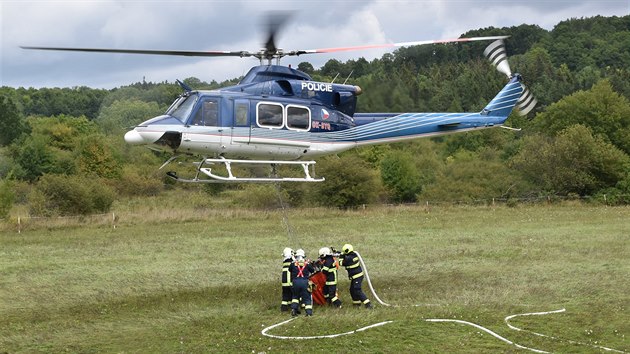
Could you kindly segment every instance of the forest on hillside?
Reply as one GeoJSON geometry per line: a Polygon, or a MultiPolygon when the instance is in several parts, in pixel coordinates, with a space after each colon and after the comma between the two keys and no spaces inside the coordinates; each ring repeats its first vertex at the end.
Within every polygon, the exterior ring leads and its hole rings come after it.
{"type": "MultiPolygon", "coordinates": [[[[578,198],[606,196],[606,203],[630,204],[630,17],[598,17],[563,20],[550,31],[531,25],[473,30],[462,36],[510,35],[506,43],[512,69],[520,73],[540,104],[525,118],[512,113],[507,123],[521,131],[493,129],[402,143],[362,148],[317,160],[317,174],[326,177],[326,182],[315,184],[288,184],[282,188],[287,201],[294,206],[322,205],[346,208],[368,203],[449,202],[497,199],[512,200],[545,196],[578,198]]],[[[248,185],[197,186],[174,184],[157,168],[169,157],[144,148],[127,146],[122,138],[128,128],[164,112],[182,90],[176,83],[141,82],[109,90],[84,87],[64,88],[0,88],[0,217],[7,217],[15,205],[25,206],[30,215],[71,215],[97,213],[109,210],[113,202],[125,198],[158,195],[168,189],[203,189],[210,194],[233,193],[235,203],[258,207],[269,207],[274,186],[248,185]]],[[[401,48],[371,61],[362,58],[346,61],[330,60],[319,69],[304,61],[297,66],[316,80],[330,82],[335,76],[350,77],[349,83],[362,87],[364,94],[359,97],[357,112],[381,112],[480,111],[505,83],[505,76],[497,72],[481,55],[486,43],[466,43],[401,48]]],[[[194,89],[212,89],[237,83],[240,78],[220,83],[189,77],[184,82],[194,89]]]]}

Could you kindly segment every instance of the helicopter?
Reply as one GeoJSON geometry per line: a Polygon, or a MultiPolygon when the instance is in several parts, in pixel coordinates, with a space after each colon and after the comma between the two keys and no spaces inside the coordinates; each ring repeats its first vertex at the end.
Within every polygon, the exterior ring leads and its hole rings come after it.
{"type": "Polygon", "coordinates": [[[237,85],[209,91],[194,90],[177,79],[184,92],[174,101],[164,114],[141,123],[125,134],[124,139],[129,145],[142,145],[174,153],[160,168],[161,169],[182,156],[197,156],[202,158],[193,164],[194,176],[189,178],[180,177],[174,172],[167,172],[168,176],[180,182],[205,183],[247,182],[252,183],[277,182],[321,182],[326,179],[312,176],[317,157],[339,153],[359,146],[388,143],[502,126],[516,105],[523,116],[531,111],[536,104],[536,100],[523,84],[520,74],[511,74],[503,41],[507,36],[476,37],[303,50],[284,51],[276,46],[275,37],[284,20],[273,16],[268,25],[267,40],[259,51],[193,51],[112,49],[21,46],[24,49],[208,57],[253,57],[259,59],[260,65],[252,67],[237,85]],[[500,71],[508,76],[509,81],[480,112],[458,113],[441,112],[429,113],[356,113],[357,98],[363,92],[359,86],[315,81],[306,73],[280,64],[280,59],[289,56],[381,48],[493,40],[484,53],[500,71]],[[238,176],[233,166],[271,166],[272,173],[266,176],[238,176]],[[279,176],[278,166],[286,166],[297,169],[300,176],[279,176]],[[212,170],[213,166],[223,166],[222,174],[212,170]]]}

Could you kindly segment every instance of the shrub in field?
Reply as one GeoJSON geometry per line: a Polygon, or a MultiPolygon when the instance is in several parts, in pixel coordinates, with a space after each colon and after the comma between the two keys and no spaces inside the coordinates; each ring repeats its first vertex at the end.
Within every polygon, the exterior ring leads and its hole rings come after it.
{"type": "Polygon", "coordinates": [[[163,189],[163,184],[161,179],[154,176],[148,171],[143,171],[149,168],[143,169],[131,166],[125,166],[123,169],[121,178],[115,182],[115,187],[120,195],[129,196],[154,196],[159,194],[163,189]]]}
{"type": "Polygon", "coordinates": [[[484,199],[517,197],[530,190],[529,184],[500,161],[497,151],[489,150],[476,153],[461,151],[454,155],[447,158],[446,165],[435,182],[425,187],[419,196],[420,200],[455,201],[470,201],[484,199]]]}
{"type": "Polygon", "coordinates": [[[118,178],[121,174],[121,170],[120,163],[117,158],[116,153],[105,137],[98,134],[94,134],[80,139],[77,145],[77,158],[79,169],[86,175],[94,175],[107,178],[118,178]]]}
{"type": "Polygon", "coordinates": [[[600,135],[595,135],[590,128],[582,125],[574,125],[560,132],[556,137],[550,138],[540,135],[533,135],[525,138],[521,149],[511,160],[511,165],[542,190],[559,194],[575,193],[581,195],[589,195],[597,192],[602,189],[613,187],[624,179],[630,159],[627,154],[608,142],[600,135]]]}
{"type": "Polygon", "coordinates": [[[20,140],[19,144],[13,144],[11,147],[11,154],[16,165],[15,172],[15,176],[19,179],[26,180],[31,182],[36,180],[41,175],[55,171],[56,168],[54,151],[49,146],[51,140],[45,137],[38,136],[36,137],[30,137],[20,140]]]}
{"type": "Polygon", "coordinates": [[[334,156],[318,162],[318,175],[325,177],[326,181],[316,184],[311,190],[311,200],[323,206],[331,206],[341,208],[353,208],[376,201],[382,188],[377,172],[369,167],[367,163],[355,155],[344,155],[341,157],[334,156]]]}
{"type": "MultiPolygon", "coordinates": [[[[285,183],[280,185],[283,201],[284,204],[292,207],[305,206],[307,207],[312,205],[312,201],[308,197],[310,188],[313,187],[308,183],[285,183]]],[[[318,172],[317,177],[321,177],[318,172]]]]}
{"type": "MultiPolygon", "coordinates": [[[[239,205],[261,209],[273,209],[280,208],[280,202],[278,198],[278,191],[275,185],[267,184],[251,184],[246,186],[235,194],[234,201],[237,205],[239,205]]],[[[288,196],[285,191],[282,195],[284,204],[288,200],[288,196]]]]}
{"type": "Polygon", "coordinates": [[[5,218],[8,216],[13,204],[15,197],[12,187],[12,182],[9,180],[0,180],[0,218],[5,218]]]}
{"type": "Polygon", "coordinates": [[[99,212],[101,213],[109,211],[113,203],[116,198],[116,194],[114,189],[103,183],[97,180],[93,180],[89,187],[91,199],[93,210],[92,212],[99,212]]]}
{"type": "Polygon", "coordinates": [[[32,188],[27,196],[28,208],[29,214],[33,216],[52,216],[55,210],[49,209],[47,203],[46,195],[40,190],[36,188],[32,188]]]}
{"type": "Polygon", "coordinates": [[[628,172],[626,174],[625,178],[621,180],[612,188],[607,188],[599,191],[599,192],[595,197],[596,200],[609,205],[619,205],[630,204],[630,166],[627,167],[628,172]]]}
{"type": "Polygon", "coordinates": [[[28,117],[29,124],[32,128],[32,132],[31,136],[36,137],[44,137],[48,139],[50,148],[70,151],[75,148],[77,139],[97,133],[98,129],[97,125],[84,116],[77,117],[61,114],[61,115],[49,117],[28,117]]]}
{"type": "Polygon", "coordinates": [[[416,196],[422,189],[420,172],[416,168],[412,154],[406,151],[392,151],[385,156],[381,162],[381,176],[384,186],[388,189],[392,196],[393,201],[398,202],[416,202],[416,196]]]}
{"type": "Polygon", "coordinates": [[[6,155],[5,155],[7,150],[3,148],[1,149],[0,150],[0,178],[6,178],[11,173],[15,176],[15,171],[12,173],[12,171],[15,167],[15,163],[11,157],[6,155]]]}
{"type": "Polygon", "coordinates": [[[11,188],[15,196],[14,201],[15,204],[26,204],[28,200],[28,196],[32,189],[33,189],[33,185],[25,181],[15,180],[11,180],[11,188]]]}
{"type": "Polygon", "coordinates": [[[36,186],[36,192],[30,200],[30,203],[43,203],[43,208],[34,204],[30,209],[31,211],[48,214],[73,215],[85,215],[97,212],[105,212],[109,210],[115,198],[115,193],[112,188],[103,183],[98,179],[78,176],[50,175],[44,175],[39,181],[36,186]]]}

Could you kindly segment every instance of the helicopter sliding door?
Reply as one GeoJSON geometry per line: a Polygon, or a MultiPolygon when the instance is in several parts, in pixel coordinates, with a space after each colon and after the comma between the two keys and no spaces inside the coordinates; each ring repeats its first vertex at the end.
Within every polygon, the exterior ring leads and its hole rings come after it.
{"type": "Polygon", "coordinates": [[[250,111],[250,100],[238,99],[234,101],[234,114],[233,127],[231,137],[231,144],[249,144],[251,141],[251,136],[250,111]]]}

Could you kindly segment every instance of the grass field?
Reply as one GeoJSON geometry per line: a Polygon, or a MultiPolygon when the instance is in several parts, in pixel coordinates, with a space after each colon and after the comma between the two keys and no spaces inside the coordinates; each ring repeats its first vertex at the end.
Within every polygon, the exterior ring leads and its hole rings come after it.
{"type": "MultiPolygon", "coordinates": [[[[577,205],[498,207],[448,207],[427,209],[420,207],[383,207],[354,211],[314,209],[287,211],[293,234],[287,234],[281,211],[222,210],[183,210],[173,219],[146,217],[161,211],[149,208],[120,216],[115,229],[106,224],[27,229],[19,234],[5,227],[0,236],[0,353],[33,352],[225,352],[260,353],[315,352],[442,353],[525,352],[476,328],[458,323],[430,323],[425,318],[459,319],[476,323],[520,345],[551,352],[580,353],[605,352],[596,345],[630,353],[630,208],[577,205]],[[303,248],[313,258],[320,247],[351,242],[364,258],[379,298],[398,307],[377,306],[371,311],[344,306],[341,310],[315,307],[313,318],[301,317],[269,333],[287,336],[338,334],[387,320],[393,323],[334,339],[304,340],[279,340],[260,335],[263,328],[291,318],[279,312],[281,251],[284,247],[303,248]],[[511,325],[555,337],[549,338],[507,328],[504,317],[515,314],[555,310],[566,308],[564,313],[513,318],[511,325]]],[[[349,304],[348,281],[341,269],[340,297],[349,304]]],[[[364,290],[374,300],[364,281],[364,290]]]]}

